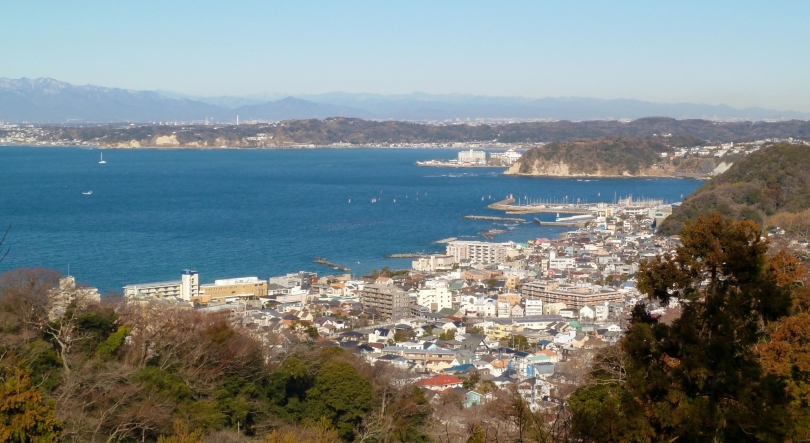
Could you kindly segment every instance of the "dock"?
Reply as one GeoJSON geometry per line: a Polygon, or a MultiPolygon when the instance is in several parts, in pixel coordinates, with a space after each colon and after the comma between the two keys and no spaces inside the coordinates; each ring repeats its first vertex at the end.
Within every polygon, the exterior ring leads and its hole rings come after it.
{"type": "Polygon", "coordinates": [[[327,266],[334,269],[342,271],[351,271],[351,269],[328,261],[327,259],[319,257],[315,257],[314,260],[315,262],[325,266],[327,266]]]}
{"type": "Polygon", "coordinates": [[[498,221],[520,223],[528,223],[528,221],[522,218],[496,217],[498,216],[486,216],[469,215],[461,217],[462,219],[475,220],[494,221],[498,221]]]}

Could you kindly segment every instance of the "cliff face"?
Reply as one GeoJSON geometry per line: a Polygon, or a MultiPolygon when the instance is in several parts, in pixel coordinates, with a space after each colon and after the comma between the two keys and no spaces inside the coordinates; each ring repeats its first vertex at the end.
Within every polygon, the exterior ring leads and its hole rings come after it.
{"type": "Polygon", "coordinates": [[[565,162],[545,162],[541,160],[536,160],[529,170],[522,162],[517,162],[503,173],[509,175],[546,176],[553,177],[616,177],[659,176],[671,176],[674,172],[664,167],[648,167],[641,169],[637,169],[633,174],[629,170],[618,167],[604,167],[598,164],[595,169],[584,171],[576,165],[572,165],[565,162]]]}
{"type": "Polygon", "coordinates": [[[508,175],[554,176],[664,176],[673,174],[675,168],[661,162],[660,153],[665,151],[666,146],[657,142],[627,137],[604,137],[595,139],[586,139],[556,142],[529,150],[511,167],[504,173],[508,175]]]}

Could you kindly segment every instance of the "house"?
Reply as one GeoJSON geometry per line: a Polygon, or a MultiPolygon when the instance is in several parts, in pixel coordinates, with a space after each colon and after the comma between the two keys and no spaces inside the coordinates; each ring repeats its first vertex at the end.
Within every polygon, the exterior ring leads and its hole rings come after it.
{"type": "Polygon", "coordinates": [[[435,391],[442,391],[462,386],[462,380],[453,376],[447,375],[439,375],[431,378],[420,380],[416,385],[423,388],[435,391]]]}
{"type": "Polygon", "coordinates": [[[471,407],[475,405],[480,405],[484,403],[492,397],[489,394],[485,395],[471,390],[466,392],[464,396],[462,401],[465,408],[471,407]]]}
{"type": "Polygon", "coordinates": [[[369,342],[386,343],[390,340],[394,339],[395,332],[391,329],[381,328],[377,328],[372,331],[369,335],[369,342]]]}

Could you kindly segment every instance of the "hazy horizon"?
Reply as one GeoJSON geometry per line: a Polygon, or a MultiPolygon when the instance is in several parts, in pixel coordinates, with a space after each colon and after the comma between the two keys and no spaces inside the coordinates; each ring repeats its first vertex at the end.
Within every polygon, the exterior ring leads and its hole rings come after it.
{"type": "Polygon", "coordinates": [[[394,95],[420,92],[439,95],[458,94],[492,97],[577,97],[638,100],[656,103],[693,103],[810,112],[810,86],[801,73],[810,71],[810,60],[795,49],[810,46],[810,35],[803,18],[810,15],[810,3],[681,2],[674,4],[627,2],[618,5],[599,2],[570,3],[412,2],[400,4],[366,2],[271,4],[253,1],[234,4],[209,0],[191,4],[158,2],[57,4],[10,3],[3,8],[7,21],[0,33],[11,44],[0,47],[4,63],[0,77],[48,77],[78,85],[88,84],[135,90],[164,91],[199,97],[270,95],[317,95],[337,92],[394,95]]]}

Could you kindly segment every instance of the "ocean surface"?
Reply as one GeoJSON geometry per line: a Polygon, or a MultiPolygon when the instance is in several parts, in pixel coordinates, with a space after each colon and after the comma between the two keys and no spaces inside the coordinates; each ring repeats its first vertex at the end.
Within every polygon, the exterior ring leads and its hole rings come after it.
{"type": "MultiPolygon", "coordinates": [[[[502,169],[417,168],[415,160],[456,157],[458,150],[382,149],[238,150],[103,150],[105,163],[100,165],[98,149],[0,146],[0,227],[13,223],[5,245],[12,249],[0,266],[0,272],[22,266],[46,266],[75,276],[78,281],[99,287],[102,291],[119,290],[126,284],[179,279],[182,269],[198,269],[202,283],[230,277],[253,276],[263,278],[306,269],[324,275],[337,272],[312,261],[317,256],[351,268],[355,276],[387,265],[392,268],[409,267],[410,260],[383,258],[387,254],[443,251],[444,246],[433,242],[449,237],[484,240],[478,233],[493,227],[508,230],[495,241],[520,240],[558,235],[564,229],[525,224],[464,220],[462,215],[504,215],[485,206],[506,197],[598,202],[629,195],[679,201],[703,183],[695,180],[630,178],[590,180],[515,177],[501,176],[502,169]]],[[[552,221],[555,214],[540,214],[539,218],[552,221]]]]}

